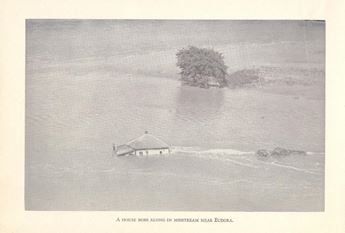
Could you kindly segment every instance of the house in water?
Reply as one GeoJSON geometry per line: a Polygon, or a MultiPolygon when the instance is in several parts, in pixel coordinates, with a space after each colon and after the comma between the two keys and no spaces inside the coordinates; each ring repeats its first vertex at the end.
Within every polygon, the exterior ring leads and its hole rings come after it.
{"type": "Polygon", "coordinates": [[[166,154],[170,154],[170,149],[169,145],[160,139],[159,139],[146,131],[145,130],[145,134],[126,143],[127,144],[120,145],[117,147],[114,146],[115,154],[119,156],[135,155],[140,156],[159,155],[166,154]]]}

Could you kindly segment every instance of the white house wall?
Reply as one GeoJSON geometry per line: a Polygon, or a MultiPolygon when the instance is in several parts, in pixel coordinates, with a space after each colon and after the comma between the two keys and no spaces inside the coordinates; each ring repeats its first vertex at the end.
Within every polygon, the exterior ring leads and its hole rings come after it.
{"type": "Polygon", "coordinates": [[[153,155],[168,154],[170,153],[169,149],[148,149],[146,150],[137,150],[135,151],[135,155],[141,156],[142,155],[142,156],[153,155]],[[142,153],[141,155],[140,153],[141,151],[142,153]]]}

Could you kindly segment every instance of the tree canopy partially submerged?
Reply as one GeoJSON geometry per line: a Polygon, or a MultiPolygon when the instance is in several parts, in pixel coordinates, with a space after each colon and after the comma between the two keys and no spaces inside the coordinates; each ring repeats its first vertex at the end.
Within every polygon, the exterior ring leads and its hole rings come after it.
{"type": "Polygon", "coordinates": [[[180,74],[182,82],[188,85],[201,87],[206,88],[213,86],[223,87],[226,86],[227,67],[224,63],[224,58],[222,54],[212,49],[203,48],[199,48],[191,46],[187,49],[182,49],[177,52],[177,65],[181,70],[180,74]]]}

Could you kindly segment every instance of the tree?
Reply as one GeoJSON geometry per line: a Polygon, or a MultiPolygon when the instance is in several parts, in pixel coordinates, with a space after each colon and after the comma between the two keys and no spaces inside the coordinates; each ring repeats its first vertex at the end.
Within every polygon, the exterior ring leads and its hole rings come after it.
{"type": "Polygon", "coordinates": [[[201,87],[206,88],[210,86],[210,83],[216,81],[218,86],[222,87],[226,86],[227,67],[224,63],[224,58],[222,54],[212,49],[200,48],[191,46],[187,49],[182,49],[177,52],[177,65],[181,70],[180,74],[182,82],[188,85],[201,87]]]}

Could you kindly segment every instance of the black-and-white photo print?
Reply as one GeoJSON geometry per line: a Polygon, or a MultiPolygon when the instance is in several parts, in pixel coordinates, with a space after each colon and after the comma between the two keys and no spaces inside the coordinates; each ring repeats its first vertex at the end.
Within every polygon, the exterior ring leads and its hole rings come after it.
{"type": "Polygon", "coordinates": [[[176,20],[26,19],[25,125],[25,210],[82,211],[238,211],[244,212],[273,211],[315,212],[324,211],[325,143],[325,21],[315,20],[176,20]]]}

